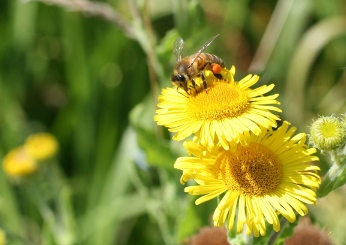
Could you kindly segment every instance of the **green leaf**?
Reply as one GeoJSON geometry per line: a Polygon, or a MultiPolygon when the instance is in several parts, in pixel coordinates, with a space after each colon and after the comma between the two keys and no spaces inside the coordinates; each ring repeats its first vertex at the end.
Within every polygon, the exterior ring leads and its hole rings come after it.
{"type": "Polygon", "coordinates": [[[139,146],[145,151],[147,163],[152,166],[161,167],[168,169],[172,169],[175,161],[177,157],[171,151],[169,145],[169,141],[163,140],[159,140],[152,134],[154,133],[141,129],[137,129],[137,137],[139,146]]]}
{"type": "Polygon", "coordinates": [[[344,159],[340,165],[334,164],[329,170],[324,177],[323,176],[322,182],[318,191],[317,194],[318,197],[322,197],[326,195],[332,191],[342,186],[346,183],[346,160],[344,159]]]}
{"type": "Polygon", "coordinates": [[[131,124],[135,127],[137,135],[137,142],[141,149],[145,151],[147,163],[152,166],[161,167],[168,169],[172,169],[177,156],[171,152],[170,141],[158,136],[155,132],[157,128],[154,121],[154,107],[151,99],[148,96],[143,102],[139,104],[131,111],[130,118],[131,124]]]}
{"type": "Polygon", "coordinates": [[[187,208],[181,220],[179,220],[178,232],[178,236],[179,240],[182,240],[186,238],[195,232],[201,227],[204,225],[203,222],[202,218],[197,211],[197,207],[192,202],[193,198],[189,198],[191,203],[187,208]]]}

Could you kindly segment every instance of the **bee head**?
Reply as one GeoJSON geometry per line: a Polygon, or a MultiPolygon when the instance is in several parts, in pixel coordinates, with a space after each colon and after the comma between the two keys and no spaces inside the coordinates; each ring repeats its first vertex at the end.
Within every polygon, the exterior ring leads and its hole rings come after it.
{"type": "Polygon", "coordinates": [[[171,82],[174,83],[178,83],[183,82],[183,83],[187,81],[187,79],[184,75],[178,74],[176,75],[172,75],[171,78],[171,82]]]}
{"type": "Polygon", "coordinates": [[[186,92],[187,90],[187,83],[189,79],[188,78],[186,75],[178,74],[171,76],[171,80],[172,84],[178,88],[183,88],[186,92]]]}

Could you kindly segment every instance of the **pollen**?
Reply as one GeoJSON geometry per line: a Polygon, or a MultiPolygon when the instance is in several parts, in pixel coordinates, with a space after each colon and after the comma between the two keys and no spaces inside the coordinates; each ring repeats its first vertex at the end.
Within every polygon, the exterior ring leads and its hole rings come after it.
{"type": "Polygon", "coordinates": [[[206,90],[199,93],[196,96],[192,96],[188,98],[186,107],[189,117],[199,120],[214,120],[221,121],[226,118],[234,118],[240,116],[248,110],[250,106],[249,100],[249,96],[245,90],[241,88],[235,83],[216,82],[206,90]]]}
{"type": "Polygon", "coordinates": [[[245,147],[240,145],[235,152],[229,151],[225,151],[218,156],[215,163],[214,173],[215,177],[223,181],[229,190],[239,192],[244,195],[253,197],[256,196],[262,196],[271,193],[278,186],[279,186],[282,180],[282,165],[276,154],[268,148],[260,144],[252,142],[252,143],[245,147]]]}

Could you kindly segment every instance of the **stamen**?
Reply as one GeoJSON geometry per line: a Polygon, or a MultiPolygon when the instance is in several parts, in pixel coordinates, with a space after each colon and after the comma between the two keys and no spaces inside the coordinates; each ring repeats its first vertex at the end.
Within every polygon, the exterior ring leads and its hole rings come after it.
{"type": "Polygon", "coordinates": [[[194,97],[190,97],[188,101],[186,106],[189,117],[199,120],[218,120],[220,121],[226,118],[232,118],[240,116],[248,110],[250,106],[248,94],[238,86],[235,84],[224,83],[220,82],[221,83],[214,83],[212,86],[208,87],[208,93],[199,93],[194,97]]]}
{"type": "Polygon", "coordinates": [[[229,190],[241,192],[243,195],[254,196],[261,196],[271,192],[281,183],[282,177],[282,166],[276,154],[269,149],[262,145],[257,143],[252,143],[247,146],[239,146],[235,152],[230,151],[226,151],[220,154],[216,160],[214,172],[218,179],[223,179],[229,190]]]}

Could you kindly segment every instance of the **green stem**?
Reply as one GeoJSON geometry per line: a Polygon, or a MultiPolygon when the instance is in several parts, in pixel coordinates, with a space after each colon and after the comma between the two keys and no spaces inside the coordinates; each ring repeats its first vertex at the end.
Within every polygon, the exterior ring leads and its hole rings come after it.
{"type": "MultiPolygon", "coordinates": [[[[129,164],[128,167],[130,168],[129,173],[130,171],[129,177],[132,183],[136,189],[139,194],[143,197],[144,203],[146,203],[147,213],[154,217],[158,225],[158,229],[161,235],[165,245],[171,245],[175,244],[174,237],[169,227],[170,227],[169,223],[166,216],[163,207],[167,204],[163,201],[158,203],[154,196],[152,198],[152,193],[141,180],[136,171],[136,170],[132,164],[129,164]]],[[[167,181],[167,176],[164,171],[160,171],[159,174],[160,180],[162,184],[161,190],[163,190],[167,181]]]]}
{"type": "Polygon", "coordinates": [[[254,243],[254,239],[253,235],[247,235],[246,232],[245,226],[242,233],[242,240],[244,245],[253,245],[254,243]]]}
{"type": "Polygon", "coordinates": [[[280,221],[280,226],[281,228],[279,232],[277,232],[273,230],[268,240],[267,245],[271,245],[275,244],[275,242],[280,236],[282,232],[285,228],[286,225],[288,221],[283,216],[280,221]]]}

